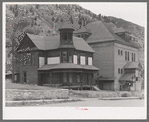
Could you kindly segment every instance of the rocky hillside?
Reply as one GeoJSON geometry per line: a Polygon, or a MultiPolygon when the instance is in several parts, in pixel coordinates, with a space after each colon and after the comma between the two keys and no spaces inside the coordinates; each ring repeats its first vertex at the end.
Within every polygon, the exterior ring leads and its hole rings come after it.
{"type": "MultiPolygon", "coordinates": [[[[25,31],[28,33],[39,35],[49,36],[53,33],[53,29],[55,29],[57,34],[58,32],[59,34],[58,29],[61,25],[63,21],[70,20],[73,24],[73,26],[75,30],[79,28],[82,23],[87,22],[84,24],[88,24],[90,22],[99,20],[100,21],[110,22],[114,23],[117,27],[122,27],[126,30],[131,33],[136,37],[137,37],[139,42],[142,46],[143,47],[144,41],[144,27],[142,27],[138,25],[131,22],[129,22],[125,20],[113,17],[100,15],[103,13],[99,13],[99,15],[97,15],[93,13],[89,10],[85,9],[78,5],[73,4],[73,5],[68,4],[70,5],[62,4],[63,5],[57,4],[44,5],[42,4],[34,4],[30,5],[30,4],[25,5],[21,4],[22,5],[7,5],[6,8],[6,37],[7,37],[6,41],[7,45],[5,46],[9,47],[12,44],[11,37],[14,32],[13,30],[14,28],[16,37],[22,32],[25,31]],[[18,20],[22,18],[23,19],[22,23],[18,23],[15,21],[16,22],[15,26],[12,27],[13,22],[15,22],[11,20],[18,20]],[[11,26],[13,29],[9,28],[11,26]]],[[[11,46],[8,50],[7,48],[7,54],[11,53],[11,46]]]]}

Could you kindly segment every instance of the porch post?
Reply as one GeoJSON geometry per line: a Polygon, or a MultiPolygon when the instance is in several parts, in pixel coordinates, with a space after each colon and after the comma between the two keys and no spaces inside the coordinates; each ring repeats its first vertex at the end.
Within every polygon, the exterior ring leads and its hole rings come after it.
{"type": "Polygon", "coordinates": [[[41,80],[41,73],[38,72],[38,85],[42,85],[41,80]]]}
{"type": "Polygon", "coordinates": [[[79,90],[82,90],[82,78],[83,76],[81,72],[80,75],[80,83],[81,81],[80,86],[81,89],[79,90]]]}

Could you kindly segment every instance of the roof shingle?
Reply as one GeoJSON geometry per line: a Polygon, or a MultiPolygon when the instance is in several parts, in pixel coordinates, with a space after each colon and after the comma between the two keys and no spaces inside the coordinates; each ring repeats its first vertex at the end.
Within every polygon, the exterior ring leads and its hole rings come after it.
{"type": "MultiPolygon", "coordinates": [[[[58,49],[60,45],[60,35],[58,34],[59,35],[49,36],[43,36],[45,37],[36,35],[28,34],[27,34],[28,36],[33,42],[39,50],[49,50],[58,49]]],[[[76,50],[79,50],[89,52],[94,52],[94,50],[81,38],[80,38],[73,36],[73,43],[76,50]]]]}
{"type": "MultiPolygon", "coordinates": [[[[112,28],[110,24],[111,24],[100,21],[95,21],[97,22],[93,22],[86,25],[86,28],[90,30],[92,34],[87,38],[86,42],[89,43],[103,42],[110,41],[115,41],[117,43],[123,44],[129,46],[137,48],[140,48],[138,47],[140,46],[135,43],[130,43],[122,39],[122,38],[115,34],[114,30],[115,30],[119,31],[116,28],[112,28]]],[[[120,30],[122,31],[120,28],[119,32],[120,30]]]]}
{"type": "Polygon", "coordinates": [[[79,65],[72,63],[61,63],[57,64],[52,64],[44,65],[37,70],[46,70],[59,69],[80,69],[91,70],[98,71],[99,69],[91,65],[79,65]]]}

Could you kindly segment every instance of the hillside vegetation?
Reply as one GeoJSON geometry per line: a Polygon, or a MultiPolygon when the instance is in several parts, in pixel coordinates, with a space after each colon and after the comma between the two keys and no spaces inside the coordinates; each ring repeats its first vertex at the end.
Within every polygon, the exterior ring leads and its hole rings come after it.
{"type": "Polygon", "coordinates": [[[140,44],[142,47],[140,50],[139,55],[143,61],[144,55],[143,57],[144,45],[144,27],[142,27],[134,23],[118,18],[109,16],[105,16],[100,13],[97,15],[93,13],[89,10],[85,9],[78,5],[72,4],[67,4],[69,5],[63,4],[45,4],[47,5],[41,4],[27,4],[13,5],[11,4],[6,6],[6,46],[10,48],[7,49],[7,58],[9,58],[9,54],[11,54],[11,43],[12,45],[11,37],[14,32],[13,30],[9,29],[10,25],[9,21],[14,19],[15,17],[19,15],[20,16],[17,10],[21,10],[21,17],[25,18],[24,17],[25,13],[26,15],[30,15],[26,17],[32,19],[30,21],[26,21],[22,24],[18,24],[17,26],[18,30],[15,33],[16,37],[22,33],[24,31],[32,34],[44,36],[49,36],[53,33],[53,29],[56,30],[56,33],[59,33],[58,29],[64,21],[66,21],[70,20],[72,23],[75,30],[79,28],[82,23],[88,24],[89,22],[98,21],[102,21],[100,20],[107,22],[112,22],[117,27],[122,27],[126,30],[134,35],[138,40],[137,40],[140,44]],[[28,24],[29,22],[29,26],[27,26],[28,24]]]}

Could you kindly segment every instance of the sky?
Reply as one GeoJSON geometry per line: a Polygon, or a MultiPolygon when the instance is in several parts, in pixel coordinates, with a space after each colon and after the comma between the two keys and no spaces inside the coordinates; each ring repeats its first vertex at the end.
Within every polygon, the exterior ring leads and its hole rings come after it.
{"type": "Polygon", "coordinates": [[[117,18],[121,18],[128,21],[132,22],[141,26],[145,26],[146,25],[147,13],[147,4],[144,2],[137,3],[131,2],[126,2],[128,3],[123,2],[119,3],[109,2],[104,3],[102,2],[96,3],[98,2],[94,3],[93,2],[91,3],[80,3],[79,5],[86,9],[87,9],[94,13],[98,15],[99,14],[107,16],[112,16],[117,18]]]}

